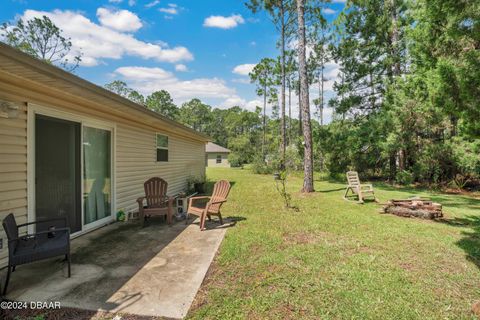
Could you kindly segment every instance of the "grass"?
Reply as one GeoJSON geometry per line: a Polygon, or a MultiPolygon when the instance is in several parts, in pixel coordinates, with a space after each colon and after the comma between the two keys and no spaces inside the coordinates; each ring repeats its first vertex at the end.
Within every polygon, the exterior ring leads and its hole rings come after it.
{"type": "Polygon", "coordinates": [[[381,202],[393,198],[406,198],[416,195],[427,196],[443,204],[446,217],[443,221],[430,221],[397,217],[378,213],[379,206],[373,202],[361,205],[343,200],[344,184],[325,180],[315,181],[315,193],[306,195],[300,194],[302,179],[298,176],[291,176],[287,187],[293,194],[293,204],[300,208],[300,212],[284,209],[271,176],[254,175],[248,170],[219,168],[207,170],[209,180],[228,179],[234,183],[228,203],[224,206],[224,215],[237,218],[238,223],[228,231],[217,256],[189,314],[190,319],[320,319],[472,319],[471,306],[480,296],[480,200],[460,195],[448,195],[410,188],[396,188],[383,184],[373,184],[381,202]]]}

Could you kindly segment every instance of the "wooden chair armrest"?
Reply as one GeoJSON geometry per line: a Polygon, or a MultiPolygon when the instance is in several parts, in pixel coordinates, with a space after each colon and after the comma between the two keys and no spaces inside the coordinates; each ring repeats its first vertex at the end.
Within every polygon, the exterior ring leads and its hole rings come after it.
{"type": "Polygon", "coordinates": [[[136,203],[143,204],[143,202],[145,198],[146,197],[139,197],[139,199],[138,197],[136,201],[138,202],[136,203]]]}
{"type": "Polygon", "coordinates": [[[197,200],[206,199],[210,199],[210,196],[199,196],[195,197],[191,197],[189,198],[188,207],[191,207],[194,201],[197,200]]]}
{"type": "Polygon", "coordinates": [[[227,199],[223,199],[221,200],[213,201],[209,202],[210,205],[215,204],[217,204],[227,202],[227,199]]]}
{"type": "Polygon", "coordinates": [[[204,199],[211,198],[211,196],[198,196],[196,197],[191,197],[188,199],[193,200],[204,199]]]}

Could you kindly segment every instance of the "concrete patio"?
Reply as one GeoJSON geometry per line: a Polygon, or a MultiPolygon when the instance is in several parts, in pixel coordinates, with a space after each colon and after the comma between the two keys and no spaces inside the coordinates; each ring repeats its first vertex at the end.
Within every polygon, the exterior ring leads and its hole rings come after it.
{"type": "Polygon", "coordinates": [[[18,267],[12,275],[7,298],[20,301],[59,301],[62,307],[72,307],[84,309],[127,313],[146,316],[154,316],[181,319],[186,315],[229,225],[220,226],[214,222],[209,222],[207,231],[201,232],[197,223],[186,225],[182,221],[169,226],[157,219],[153,220],[143,229],[136,222],[116,223],[87,234],[72,241],[72,278],[66,278],[66,265],[61,257],[18,267]]]}

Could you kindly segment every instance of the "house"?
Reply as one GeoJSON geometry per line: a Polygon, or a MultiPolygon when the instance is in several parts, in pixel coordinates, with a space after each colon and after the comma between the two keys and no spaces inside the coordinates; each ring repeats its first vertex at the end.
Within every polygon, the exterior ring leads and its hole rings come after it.
{"type": "MultiPolygon", "coordinates": [[[[56,217],[67,217],[73,238],[114,221],[117,211],[133,212],[138,209],[136,199],[143,195],[143,182],[151,176],[160,176],[169,183],[168,194],[176,194],[187,187],[187,177],[204,175],[205,146],[208,137],[79,77],[36,59],[0,42],[0,221],[9,213],[13,212],[18,223],[56,217]]],[[[7,242],[4,230],[0,227],[0,267],[6,264],[7,242]]]]}
{"type": "Polygon", "coordinates": [[[231,151],[228,149],[219,145],[215,144],[209,141],[206,145],[205,149],[206,155],[206,166],[209,167],[230,167],[230,164],[228,160],[228,156],[231,151]]]}

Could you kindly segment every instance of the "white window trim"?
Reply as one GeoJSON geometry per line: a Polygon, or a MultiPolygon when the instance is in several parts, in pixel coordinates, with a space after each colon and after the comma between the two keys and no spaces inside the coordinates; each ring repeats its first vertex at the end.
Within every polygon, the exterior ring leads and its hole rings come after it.
{"type": "MultiPolygon", "coordinates": [[[[72,112],[62,111],[52,107],[30,103],[28,103],[27,112],[27,222],[36,221],[35,206],[36,206],[35,197],[35,116],[38,114],[56,118],[80,123],[81,127],[81,139],[83,139],[83,126],[98,128],[111,131],[111,162],[112,160],[111,173],[112,180],[111,184],[112,200],[111,216],[87,225],[84,224],[84,210],[83,193],[81,196],[81,203],[82,229],[70,236],[73,238],[115,221],[117,209],[116,182],[116,143],[117,139],[116,134],[117,132],[116,123],[100,120],[84,115],[72,112]]],[[[83,176],[83,148],[81,148],[80,161],[81,176],[83,176]]],[[[28,226],[28,233],[34,233],[33,227],[35,226],[32,225],[28,226]]],[[[81,193],[84,189],[84,182],[82,177],[81,182],[81,193]]]]}

